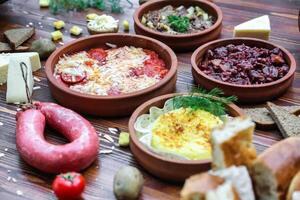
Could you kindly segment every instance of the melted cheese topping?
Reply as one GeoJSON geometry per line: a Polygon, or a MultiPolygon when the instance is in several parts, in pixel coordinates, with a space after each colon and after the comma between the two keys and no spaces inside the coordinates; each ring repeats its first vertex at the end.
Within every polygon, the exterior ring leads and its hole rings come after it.
{"type": "Polygon", "coordinates": [[[211,155],[210,136],[212,129],[224,123],[220,120],[220,118],[208,112],[201,110],[193,110],[189,108],[181,108],[166,113],[158,117],[154,123],[152,127],[152,137],[151,146],[156,150],[163,152],[174,154],[192,160],[206,159],[210,159],[211,155]]]}
{"type": "Polygon", "coordinates": [[[150,77],[146,75],[132,76],[130,73],[132,69],[143,68],[145,59],[146,61],[150,57],[144,52],[142,48],[138,48],[125,46],[123,47],[106,50],[107,53],[106,62],[101,63],[89,57],[88,53],[84,51],[69,56],[65,56],[60,59],[55,68],[54,76],[58,79],[61,73],[67,73],[75,76],[84,73],[88,74],[85,82],[79,84],[75,84],[70,86],[71,89],[82,93],[86,93],[96,95],[109,95],[108,91],[113,88],[117,88],[120,93],[129,93],[144,89],[157,83],[162,78],[157,75],[150,77]],[[79,67],[79,69],[73,68],[75,66],[79,67]]]}

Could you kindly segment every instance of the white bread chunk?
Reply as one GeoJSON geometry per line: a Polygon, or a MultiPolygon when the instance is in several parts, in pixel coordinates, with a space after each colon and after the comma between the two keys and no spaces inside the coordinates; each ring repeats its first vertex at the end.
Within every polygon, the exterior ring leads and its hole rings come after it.
{"type": "Polygon", "coordinates": [[[181,200],[196,200],[194,199],[201,200],[239,200],[239,199],[230,181],[226,181],[222,178],[217,176],[211,175],[207,173],[202,173],[200,174],[194,175],[187,179],[181,192],[181,200]]]}
{"type": "Polygon", "coordinates": [[[255,196],[253,191],[252,182],[247,169],[245,166],[232,166],[226,169],[215,171],[210,171],[209,173],[216,176],[223,178],[227,181],[230,181],[234,187],[238,195],[241,200],[255,200],[255,196]]]}
{"type": "Polygon", "coordinates": [[[238,117],[239,118],[234,118],[225,123],[222,127],[217,128],[213,130],[211,135],[212,155],[213,160],[212,162],[212,166],[214,170],[224,169],[228,167],[236,165],[237,166],[244,165],[248,168],[251,168],[252,162],[256,157],[256,151],[254,146],[252,142],[253,140],[253,135],[255,124],[250,118],[238,117]]]}

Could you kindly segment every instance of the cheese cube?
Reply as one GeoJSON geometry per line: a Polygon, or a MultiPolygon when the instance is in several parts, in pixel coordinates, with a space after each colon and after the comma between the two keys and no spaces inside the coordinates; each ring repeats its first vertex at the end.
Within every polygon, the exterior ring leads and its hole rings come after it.
{"type": "Polygon", "coordinates": [[[19,57],[28,57],[30,60],[32,68],[33,73],[34,72],[40,69],[41,68],[41,64],[39,56],[40,55],[36,52],[28,52],[24,53],[12,53],[4,54],[0,54],[0,59],[4,59],[7,60],[7,64],[8,63],[10,58],[19,57]]]}
{"type": "Polygon", "coordinates": [[[239,25],[234,27],[234,37],[250,37],[267,40],[269,39],[269,37],[271,30],[270,22],[268,14],[263,16],[259,17],[243,23],[239,25]]]}
{"type": "Polygon", "coordinates": [[[4,84],[5,82],[6,84],[7,78],[8,64],[9,64],[8,61],[8,59],[5,59],[0,57],[0,85],[4,84]]]}
{"type": "Polygon", "coordinates": [[[28,94],[30,98],[32,94],[34,82],[32,72],[31,63],[29,58],[18,57],[14,57],[14,59],[10,59],[9,63],[7,81],[7,82],[6,103],[28,103],[27,92],[28,90],[28,94]],[[21,65],[22,61],[27,66],[26,68],[23,64],[22,66],[25,76],[28,88],[26,90],[26,85],[22,74],[21,65]]]}
{"type": "Polygon", "coordinates": [[[61,20],[60,20],[53,22],[53,27],[54,25],[55,29],[60,29],[64,28],[65,24],[65,22],[61,20]]]}
{"type": "Polygon", "coordinates": [[[83,29],[78,26],[72,26],[71,30],[70,28],[70,33],[73,35],[77,36],[81,34],[83,30],[83,29]]]}
{"type": "Polygon", "coordinates": [[[51,0],[39,0],[39,3],[40,7],[44,7],[42,8],[46,7],[49,7],[50,1],[51,0]]]}
{"type": "Polygon", "coordinates": [[[55,41],[58,40],[62,39],[63,36],[62,32],[58,30],[59,31],[55,31],[51,33],[52,39],[53,40],[55,41]]]}

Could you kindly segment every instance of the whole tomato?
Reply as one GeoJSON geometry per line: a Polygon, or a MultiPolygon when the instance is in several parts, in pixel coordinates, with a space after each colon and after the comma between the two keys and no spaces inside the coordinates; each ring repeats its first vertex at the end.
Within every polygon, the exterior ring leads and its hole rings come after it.
{"type": "Polygon", "coordinates": [[[55,194],[59,200],[72,200],[79,199],[85,187],[85,181],[84,177],[80,174],[75,172],[70,172],[68,173],[57,175],[52,185],[52,188],[55,194]]]}

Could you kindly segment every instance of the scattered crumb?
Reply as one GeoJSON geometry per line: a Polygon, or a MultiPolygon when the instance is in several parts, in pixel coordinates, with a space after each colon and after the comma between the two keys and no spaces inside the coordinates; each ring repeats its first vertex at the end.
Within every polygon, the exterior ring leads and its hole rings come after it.
{"type": "Polygon", "coordinates": [[[5,154],[4,153],[0,153],[0,158],[5,156],[5,154]]]}
{"type": "Polygon", "coordinates": [[[7,173],[10,173],[11,171],[12,170],[7,170],[7,173]]]}
{"type": "Polygon", "coordinates": [[[31,26],[27,25],[25,26],[28,28],[31,26]]]}
{"type": "Polygon", "coordinates": [[[8,150],[8,148],[5,148],[4,151],[7,152],[8,150]]]}
{"type": "Polygon", "coordinates": [[[14,178],[12,178],[12,182],[16,183],[18,181],[14,178]]]}
{"type": "Polygon", "coordinates": [[[64,43],[60,41],[59,43],[60,45],[64,45],[64,43]]]}
{"type": "Polygon", "coordinates": [[[32,90],[37,90],[42,88],[40,86],[36,86],[32,88],[34,89],[32,90]]]}
{"type": "Polygon", "coordinates": [[[115,148],[115,146],[112,146],[111,149],[114,150],[115,148]]]}
{"type": "Polygon", "coordinates": [[[100,150],[100,154],[110,154],[114,151],[110,150],[104,149],[106,150],[100,150]]]}
{"type": "Polygon", "coordinates": [[[17,190],[16,193],[17,195],[22,196],[23,194],[23,192],[19,190],[17,190]]]}
{"type": "Polygon", "coordinates": [[[33,23],[31,22],[29,22],[29,26],[33,26],[33,23]]]}
{"type": "Polygon", "coordinates": [[[103,137],[109,141],[113,143],[114,143],[114,141],[112,137],[106,134],[105,133],[103,137]]]}
{"type": "Polygon", "coordinates": [[[43,28],[42,24],[40,27],[41,28],[43,28]]]}
{"type": "Polygon", "coordinates": [[[37,23],[40,25],[43,23],[39,22],[37,23]]]}
{"type": "Polygon", "coordinates": [[[1,121],[0,124],[0,126],[3,126],[4,125],[1,121]]]}
{"type": "Polygon", "coordinates": [[[34,80],[38,82],[42,81],[38,78],[39,77],[34,76],[34,80]]]}
{"type": "Polygon", "coordinates": [[[121,132],[120,131],[118,128],[108,128],[109,132],[113,134],[117,134],[121,132]]]}
{"type": "Polygon", "coordinates": [[[102,135],[102,133],[97,134],[101,137],[102,135]]]}
{"type": "Polygon", "coordinates": [[[11,177],[9,175],[7,178],[7,181],[10,181],[11,179],[11,177]]]}

